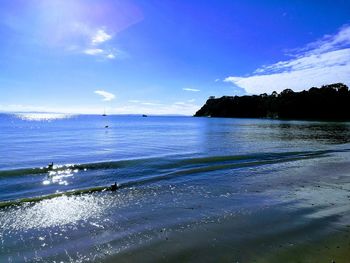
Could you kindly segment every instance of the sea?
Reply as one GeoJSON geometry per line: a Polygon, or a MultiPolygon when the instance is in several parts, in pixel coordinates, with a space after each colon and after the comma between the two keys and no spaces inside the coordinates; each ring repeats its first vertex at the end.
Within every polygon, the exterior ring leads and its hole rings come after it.
{"type": "Polygon", "coordinates": [[[274,262],[278,256],[309,244],[317,244],[347,227],[349,222],[350,174],[350,122],[331,122],[261,119],[203,118],[176,116],[157,116],[79,115],[40,113],[0,114],[0,262],[274,262]],[[110,191],[113,184],[117,185],[116,191],[110,191]]]}

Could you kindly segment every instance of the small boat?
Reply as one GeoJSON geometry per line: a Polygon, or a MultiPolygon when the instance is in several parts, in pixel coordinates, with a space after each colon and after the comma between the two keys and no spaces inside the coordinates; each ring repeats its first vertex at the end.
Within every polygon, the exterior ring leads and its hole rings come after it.
{"type": "Polygon", "coordinates": [[[143,114],[142,117],[149,117],[147,115],[143,114]]]}

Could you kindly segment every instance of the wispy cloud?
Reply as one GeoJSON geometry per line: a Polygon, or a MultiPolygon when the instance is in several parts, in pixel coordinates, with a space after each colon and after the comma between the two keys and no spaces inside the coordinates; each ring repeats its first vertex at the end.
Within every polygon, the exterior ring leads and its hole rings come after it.
{"type": "Polygon", "coordinates": [[[107,33],[104,29],[98,29],[96,33],[92,37],[91,41],[93,45],[97,45],[107,41],[111,39],[112,37],[112,35],[107,33]]]}
{"type": "Polygon", "coordinates": [[[114,99],[115,99],[115,95],[109,92],[101,90],[97,90],[93,93],[95,93],[103,97],[103,101],[110,101],[114,99]]]}
{"type": "Polygon", "coordinates": [[[141,101],[137,100],[130,100],[127,102],[134,103],[139,103],[141,101]]]}
{"type": "Polygon", "coordinates": [[[117,54],[116,49],[111,47],[109,44],[109,46],[104,43],[112,39],[112,34],[107,33],[105,29],[100,28],[95,30],[87,30],[86,27],[82,27],[82,30],[84,30],[84,32],[88,32],[88,39],[89,37],[88,45],[85,45],[84,50],[82,46],[81,48],[83,53],[87,55],[96,56],[103,58],[110,59],[115,59],[117,54]]]}
{"type": "Polygon", "coordinates": [[[153,106],[161,106],[165,104],[156,103],[152,102],[141,102],[142,105],[153,106]]]}
{"type": "Polygon", "coordinates": [[[174,115],[172,114],[181,115],[193,115],[201,106],[194,104],[194,100],[183,101],[179,101],[168,103],[161,103],[145,101],[135,100],[128,100],[129,104],[119,106],[118,108],[115,108],[112,112],[119,114],[139,114],[162,115],[174,115]]]}
{"type": "Polygon", "coordinates": [[[184,91],[199,92],[200,90],[199,89],[189,88],[183,88],[184,91]]]}
{"type": "Polygon", "coordinates": [[[103,53],[104,51],[102,49],[96,48],[88,48],[90,49],[85,49],[83,52],[88,55],[98,55],[103,53]]]}
{"type": "Polygon", "coordinates": [[[302,51],[307,53],[308,54],[321,54],[325,52],[332,51],[340,49],[349,47],[350,43],[350,25],[344,25],[336,34],[332,35],[326,35],[321,39],[317,41],[313,42],[309,44],[305,47],[301,49],[296,49],[296,51],[302,51]]]}
{"type": "Polygon", "coordinates": [[[117,54],[116,49],[111,47],[110,45],[108,46],[104,43],[112,39],[112,34],[107,33],[107,32],[104,28],[100,28],[93,31],[89,35],[90,40],[89,43],[90,43],[84,51],[83,49],[83,53],[88,54],[86,55],[98,56],[102,58],[111,59],[115,59],[117,54]]]}
{"type": "Polygon", "coordinates": [[[275,91],[279,92],[287,88],[295,90],[301,90],[309,88],[313,86],[319,86],[330,83],[339,82],[350,84],[350,25],[341,28],[338,33],[332,35],[328,35],[319,40],[309,44],[304,48],[295,50],[295,53],[292,59],[281,61],[271,65],[265,65],[254,71],[251,75],[246,77],[232,76],[225,78],[224,82],[230,82],[239,87],[243,88],[249,93],[256,94],[275,91]]]}
{"type": "Polygon", "coordinates": [[[112,53],[111,53],[105,56],[107,57],[105,58],[112,59],[116,58],[116,55],[112,53]]]}

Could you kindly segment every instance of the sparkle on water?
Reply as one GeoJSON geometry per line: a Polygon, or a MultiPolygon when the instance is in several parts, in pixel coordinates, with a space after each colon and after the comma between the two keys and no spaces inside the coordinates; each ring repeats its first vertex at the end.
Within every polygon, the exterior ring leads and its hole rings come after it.
{"type": "Polygon", "coordinates": [[[98,198],[93,195],[84,195],[80,196],[75,196],[71,197],[63,196],[57,198],[46,200],[33,204],[29,204],[25,207],[23,206],[16,209],[12,208],[6,211],[0,211],[1,218],[1,228],[4,229],[11,230],[10,229],[19,231],[24,230],[61,226],[68,224],[75,224],[82,220],[87,220],[93,218],[98,218],[109,205],[111,199],[105,198],[98,198]]]}
{"type": "Polygon", "coordinates": [[[43,185],[55,184],[64,185],[68,185],[68,181],[66,179],[70,177],[73,177],[73,175],[79,172],[79,169],[73,169],[74,165],[72,164],[69,164],[65,165],[54,165],[51,171],[49,171],[47,176],[43,181],[43,185]]]}
{"type": "Polygon", "coordinates": [[[69,118],[73,115],[69,114],[57,113],[19,113],[15,115],[23,120],[32,121],[47,121],[59,119],[69,118]]]}

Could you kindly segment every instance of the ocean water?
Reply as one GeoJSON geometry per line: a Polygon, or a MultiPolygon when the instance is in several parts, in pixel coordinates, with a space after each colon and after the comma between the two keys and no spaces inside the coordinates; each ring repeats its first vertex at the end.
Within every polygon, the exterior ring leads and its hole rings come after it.
{"type": "Polygon", "coordinates": [[[291,121],[260,119],[231,119],[215,118],[115,116],[45,114],[0,114],[0,262],[237,262],[257,262],[290,246],[318,240],[348,223],[349,181],[350,122],[291,121]],[[107,187],[116,182],[119,187],[116,192],[109,191],[107,187]],[[53,168],[47,167],[52,162],[53,168]]]}

